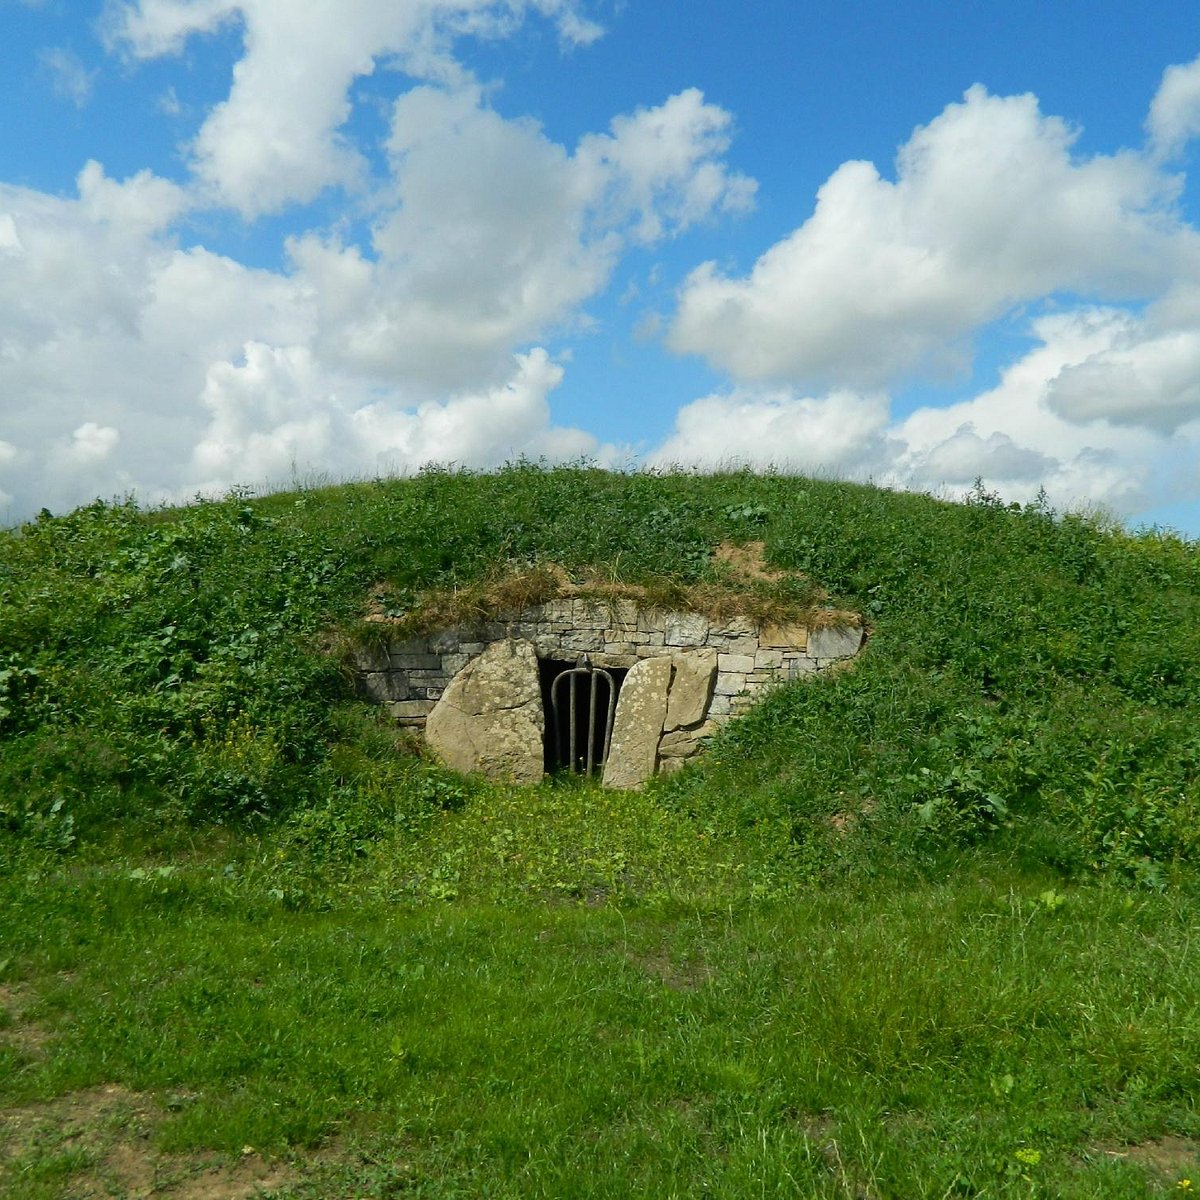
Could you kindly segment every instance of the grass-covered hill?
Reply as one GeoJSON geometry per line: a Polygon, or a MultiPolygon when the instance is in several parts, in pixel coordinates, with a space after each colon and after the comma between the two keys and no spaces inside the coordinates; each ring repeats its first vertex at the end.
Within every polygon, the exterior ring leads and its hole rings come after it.
{"type": "Polygon", "coordinates": [[[521,463],[487,476],[455,471],[154,511],[102,503],[0,533],[0,1197],[264,1195],[291,1200],[421,1197],[1152,1197],[1200,1188],[1200,961],[1194,949],[1200,816],[1200,549],[1170,534],[1130,534],[1090,518],[1004,504],[979,485],[963,504],[835,482],[757,475],[622,474],[521,463]],[[346,657],[370,612],[462,611],[516,579],[572,578],[639,585],[665,602],[747,587],[761,612],[820,604],[864,614],[871,637],[850,668],[779,688],[684,771],[628,794],[565,778],[524,790],[451,775],[355,695],[346,657]],[[743,584],[713,550],[758,541],[779,577],[743,584]]]}
{"type": "Polygon", "coordinates": [[[776,592],[819,584],[834,604],[864,613],[872,627],[869,650],[855,669],[823,684],[787,687],[733,729],[704,766],[662,788],[657,801],[724,836],[749,835],[777,869],[876,871],[884,861],[928,862],[943,850],[989,841],[1067,872],[1115,871],[1158,886],[1194,857],[1200,835],[1200,553],[1193,544],[1153,532],[1135,536],[1041,507],[1004,506],[980,488],[962,505],[842,483],[753,475],[624,474],[518,465],[492,475],[434,471],[413,478],[203,504],[158,513],[98,503],[65,516],[43,518],[0,537],[0,826],[10,835],[64,848],[142,826],[290,820],[332,806],[357,811],[384,792],[405,812],[462,789],[406,756],[353,694],[335,651],[339,632],[352,634],[371,590],[384,583],[393,606],[548,561],[591,576],[659,585],[720,578],[711,553],[720,542],[764,541],[768,562],[793,574],[776,592]]]}

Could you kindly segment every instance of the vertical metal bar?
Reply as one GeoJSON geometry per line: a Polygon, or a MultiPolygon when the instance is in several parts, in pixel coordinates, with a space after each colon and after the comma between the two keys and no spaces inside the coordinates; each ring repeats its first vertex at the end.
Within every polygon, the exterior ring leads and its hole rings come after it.
{"type": "Polygon", "coordinates": [[[601,671],[607,683],[608,697],[604,741],[604,760],[606,763],[610,752],[615,713],[616,697],[615,681],[607,671],[601,671]]]}
{"type": "Polygon", "coordinates": [[[593,774],[595,756],[595,733],[597,690],[597,678],[596,673],[589,673],[589,706],[586,773],[589,777],[593,774]]]}
{"type": "Polygon", "coordinates": [[[569,739],[570,749],[570,767],[572,774],[577,773],[576,691],[576,685],[577,671],[573,670],[569,672],[570,678],[569,694],[570,698],[570,715],[569,719],[570,727],[569,739]]]}

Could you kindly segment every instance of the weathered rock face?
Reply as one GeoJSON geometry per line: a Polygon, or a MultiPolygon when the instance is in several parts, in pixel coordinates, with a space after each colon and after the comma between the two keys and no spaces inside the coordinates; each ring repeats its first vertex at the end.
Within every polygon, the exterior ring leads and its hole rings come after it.
{"type": "Polygon", "coordinates": [[[537,659],[533,645],[527,641],[508,639],[490,645],[456,674],[428,716],[425,727],[427,743],[447,766],[465,773],[478,772],[492,779],[533,785],[542,779],[544,768],[544,718],[537,659]]]}
{"type": "Polygon", "coordinates": [[[665,733],[697,724],[705,718],[712,695],[718,666],[718,655],[715,650],[705,649],[675,654],[671,657],[675,672],[670,687],[667,712],[663,727],[665,733]]]}
{"type": "Polygon", "coordinates": [[[610,750],[603,777],[603,786],[617,788],[637,788],[655,774],[658,760],[658,746],[667,712],[673,667],[670,657],[641,660],[630,669],[622,687],[615,717],[610,750]]]}

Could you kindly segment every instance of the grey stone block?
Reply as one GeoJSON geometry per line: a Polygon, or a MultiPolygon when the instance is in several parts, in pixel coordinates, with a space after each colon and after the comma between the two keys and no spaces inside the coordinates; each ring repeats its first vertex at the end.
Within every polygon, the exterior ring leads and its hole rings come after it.
{"type": "Polygon", "coordinates": [[[732,672],[745,674],[755,669],[755,656],[726,653],[718,655],[718,668],[723,673],[732,672]]]}
{"type": "Polygon", "coordinates": [[[394,718],[403,723],[416,722],[424,723],[425,719],[435,706],[433,701],[425,700],[410,700],[392,703],[387,706],[391,714],[394,718]]]}
{"type": "Polygon", "coordinates": [[[429,653],[420,654],[408,653],[391,653],[390,658],[391,669],[402,670],[420,670],[441,669],[441,659],[440,655],[429,653]]]}
{"type": "Polygon", "coordinates": [[[403,672],[381,671],[367,673],[359,676],[360,686],[360,693],[373,702],[380,703],[405,700],[409,698],[409,689],[407,679],[403,672]]]}
{"type": "Polygon", "coordinates": [[[736,695],[744,690],[746,682],[746,675],[735,673],[719,673],[714,688],[714,695],[725,696],[731,696],[736,695]]]}
{"type": "Polygon", "coordinates": [[[710,629],[708,619],[698,614],[684,613],[673,613],[667,615],[664,625],[664,641],[666,645],[674,647],[698,647],[704,645],[710,629]]]}
{"type": "Polygon", "coordinates": [[[816,660],[806,655],[797,655],[786,658],[782,673],[789,681],[813,674],[818,669],[816,660]]]}
{"type": "Polygon", "coordinates": [[[808,656],[818,660],[834,660],[851,657],[859,652],[863,639],[863,631],[861,627],[852,625],[845,625],[814,629],[810,632],[808,644],[808,656]]]}

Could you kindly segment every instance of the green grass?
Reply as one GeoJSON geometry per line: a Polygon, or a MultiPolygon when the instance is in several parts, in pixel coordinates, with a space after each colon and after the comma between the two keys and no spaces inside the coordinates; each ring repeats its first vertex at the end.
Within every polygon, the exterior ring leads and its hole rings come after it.
{"type": "Polygon", "coordinates": [[[172,1190],[203,1178],[214,1196],[245,1194],[256,1179],[276,1197],[502,1196],[1143,1197],[1200,1189],[1200,959],[1194,947],[1200,805],[1200,557],[1194,544],[1158,531],[1134,535],[1038,505],[1007,508],[981,487],[961,506],[859,486],[772,476],[625,475],[518,464],[490,476],[451,472],[153,512],[103,503],[0,535],[0,1196],[27,1199],[172,1190]],[[560,781],[520,790],[459,778],[437,766],[357,699],[339,655],[379,584],[399,608],[540,565],[667,592],[727,584],[712,548],[753,538],[788,577],[757,601],[806,605],[817,593],[868,618],[871,640],[851,671],[782,688],[723,733],[702,761],[635,794],[560,781]]]}
{"type": "MultiPolygon", "coordinates": [[[[1171,1183],[1107,1153],[1170,1132],[1199,1144],[1200,968],[1194,949],[1194,896],[1055,886],[975,861],[950,880],[880,888],[843,885],[786,899],[725,904],[387,903],[363,886],[313,912],[288,910],[256,863],[197,855],[170,873],[108,861],[11,880],[6,890],[6,951],[39,998],[22,1016],[47,1034],[0,1090],[7,1107],[108,1085],[158,1097],[166,1109],[153,1144],[162,1153],[255,1150],[307,1164],[307,1179],[283,1194],[322,1195],[333,1178],[366,1188],[373,1163],[403,1161],[408,1183],[426,1195],[619,1195],[1146,1196],[1171,1183]]],[[[10,1195],[21,1196],[22,1176],[9,1172],[10,1195]]]]}

